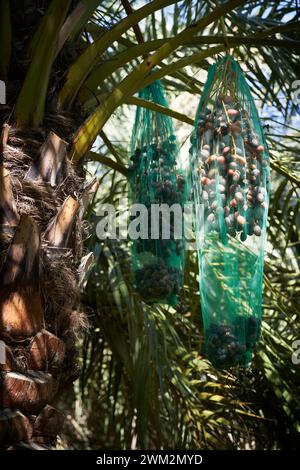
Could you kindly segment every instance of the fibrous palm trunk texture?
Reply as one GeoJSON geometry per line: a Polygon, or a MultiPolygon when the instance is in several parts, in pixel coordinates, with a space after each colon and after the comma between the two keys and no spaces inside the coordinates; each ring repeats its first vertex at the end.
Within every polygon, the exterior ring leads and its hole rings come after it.
{"type": "Polygon", "coordinates": [[[85,315],[78,310],[78,267],[82,254],[82,219],[91,186],[85,187],[82,170],[73,168],[67,157],[68,143],[50,128],[60,129],[65,138],[69,133],[64,129],[72,129],[72,116],[55,116],[55,123],[49,118],[42,130],[20,130],[4,125],[1,140],[0,171],[0,335],[2,354],[0,369],[0,449],[53,449],[65,416],[54,405],[63,390],[78,376],[76,341],[79,334],[86,326],[85,315]]]}

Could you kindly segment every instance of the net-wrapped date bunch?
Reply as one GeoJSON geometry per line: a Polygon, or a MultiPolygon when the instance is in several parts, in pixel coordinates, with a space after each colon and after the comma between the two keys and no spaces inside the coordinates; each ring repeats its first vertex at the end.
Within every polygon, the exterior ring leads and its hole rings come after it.
{"type": "MultiPolygon", "coordinates": [[[[179,151],[173,127],[172,120],[169,116],[152,109],[138,106],[137,108],[131,142],[131,164],[129,174],[129,191],[131,204],[141,204],[147,208],[147,220],[143,227],[144,235],[140,238],[132,240],[132,265],[136,290],[147,303],[163,303],[175,306],[182,287],[185,252],[184,245],[184,237],[183,210],[187,192],[185,173],[179,167],[178,157],[179,151]],[[170,217],[161,214],[158,219],[152,211],[153,205],[164,207],[168,210],[176,205],[175,211],[169,210],[170,217]],[[167,224],[163,230],[163,223],[167,224]]],[[[139,98],[158,105],[168,107],[161,81],[156,81],[139,92],[139,98]]]]}
{"type": "Polygon", "coordinates": [[[216,368],[227,368],[237,366],[248,366],[259,339],[261,326],[263,273],[266,228],[269,197],[269,155],[262,126],[248,85],[239,64],[229,54],[210,67],[207,80],[198,107],[190,152],[191,174],[195,207],[195,224],[199,266],[199,280],[205,342],[205,355],[216,368]]]}

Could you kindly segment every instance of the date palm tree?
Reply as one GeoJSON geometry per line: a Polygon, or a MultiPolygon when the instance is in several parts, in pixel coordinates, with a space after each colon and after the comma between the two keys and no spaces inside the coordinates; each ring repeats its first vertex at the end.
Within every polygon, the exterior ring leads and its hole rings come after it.
{"type": "MultiPolygon", "coordinates": [[[[239,0],[196,2],[169,0],[152,0],[134,11],[135,3],[86,0],[10,0],[0,0],[0,79],[6,83],[6,104],[0,106],[2,132],[0,144],[0,338],[5,349],[5,361],[1,364],[0,405],[0,446],[13,449],[45,449],[54,447],[64,418],[57,405],[63,393],[79,375],[79,363],[76,342],[88,326],[84,310],[94,309],[95,330],[86,337],[83,359],[82,391],[91,386],[90,397],[98,397],[94,384],[114,390],[101,431],[113,445],[130,446],[136,437],[140,446],[192,446],[201,439],[211,446],[233,446],[233,437],[240,443],[241,416],[253,414],[236,394],[235,378],[216,373],[196,354],[185,355],[188,346],[194,347],[196,339],[191,333],[195,310],[192,302],[190,314],[182,320],[178,311],[173,328],[169,312],[140,304],[131,288],[130,280],[123,280],[123,263],[127,264],[126,253],[121,246],[100,246],[93,238],[83,247],[86,234],[85,212],[100,182],[87,176],[86,162],[93,161],[108,169],[111,186],[105,198],[114,201],[119,187],[125,192],[127,171],[123,149],[109,139],[103,128],[116,111],[122,113],[123,105],[153,106],[133,96],[139,89],[161,77],[170,91],[200,94],[201,84],[186,67],[207,68],[208,59],[232,47],[251,71],[252,88],[257,97],[272,101],[287,120],[295,109],[289,95],[285,106],[281,104],[278,87],[285,90],[290,86],[277,64],[289,72],[289,81],[296,79],[300,46],[296,33],[299,24],[293,2],[263,2],[255,18],[250,15],[255,2],[239,0]],[[79,294],[79,283],[85,272],[87,249],[95,251],[100,255],[87,285],[82,305],[79,294]],[[127,427],[115,421],[115,412],[126,409],[127,427]],[[175,422],[181,423],[171,444],[167,437],[175,422]],[[269,81],[259,67],[264,61],[271,72],[269,81]],[[144,20],[146,25],[142,41],[136,25],[144,20]],[[248,53],[254,46],[260,55],[249,60],[248,53]],[[166,17],[171,11],[173,17],[171,32],[166,17]],[[223,429],[232,431],[231,438],[224,438],[223,429]],[[149,369],[144,373],[143,364],[149,364],[149,369]],[[103,141],[98,150],[93,144],[103,141]],[[234,426],[230,427],[233,412],[234,426]],[[159,29],[156,21],[160,14],[159,29]]],[[[289,169],[293,156],[286,150],[283,165],[275,151],[272,165],[279,182],[271,215],[275,227],[271,232],[271,241],[276,243],[276,259],[270,257],[266,282],[268,311],[271,319],[265,330],[266,344],[281,343],[283,355],[292,349],[281,342],[296,336],[296,329],[291,326],[284,340],[272,334],[282,321],[283,302],[292,320],[295,315],[293,287],[295,270],[285,259],[287,244],[294,255],[299,246],[294,224],[298,205],[284,217],[289,228],[287,238],[279,225],[283,209],[292,199],[298,179],[289,169]],[[282,286],[286,303],[280,298],[282,286]]],[[[269,385],[283,370],[282,365],[273,363],[268,347],[256,359],[260,373],[257,389],[267,387],[273,394],[273,407],[278,403],[278,384],[269,385]],[[268,373],[271,366],[275,368],[272,375],[268,373]]],[[[196,299],[195,263],[192,258],[188,264],[187,299],[196,299]]],[[[160,111],[189,124],[193,122],[189,116],[162,107],[160,111]]],[[[285,405],[281,402],[280,424],[294,426],[285,405]]],[[[286,379],[290,397],[294,397],[295,380],[286,379]]],[[[100,409],[103,401],[95,398],[100,409]]],[[[259,416],[261,404],[254,412],[259,416]]]]}

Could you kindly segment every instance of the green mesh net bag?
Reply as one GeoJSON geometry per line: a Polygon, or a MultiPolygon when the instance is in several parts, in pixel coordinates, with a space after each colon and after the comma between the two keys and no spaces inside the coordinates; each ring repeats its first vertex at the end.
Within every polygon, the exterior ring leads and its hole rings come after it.
{"type": "Polygon", "coordinates": [[[195,225],[199,264],[199,275],[201,306],[204,324],[205,346],[205,356],[218,368],[248,365],[260,335],[261,319],[264,252],[269,194],[269,155],[263,131],[249,87],[237,62],[230,56],[226,56],[210,67],[207,79],[197,112],[190,154],[191,175],[195,208],[195,225]]]}
{"type": "MultiPolygon", "coordinates": [[[[148,228],[145,239],[140,238],[132,241],[132,262],[136,289],[146,302],[152,303],[159,302],[175,306],[183,282],[184,248],[182,214],[182,210],[186,195],[186,181],[183,173],[178,167],[178,151],[171,118],[161,113],[142,107],[137,107],[134,127],[131,142],[131,164],[129,180],[131,204],[141,204],[147,208],[148,218],[148,228]],[[170,228],[170,233],[163,232],[162,224],[155,217],[151,216],[151,209],[153,205],[163,205],[167,208],[176,205],[176,212],[170,212],[170,224],[165,225],[170,228]],[[156,237],[150,232],[156,232],[156,237]]],[[[157,81],[140,91],[139,97],[145,100],[168,107],[161,82],[157,81]]]]}

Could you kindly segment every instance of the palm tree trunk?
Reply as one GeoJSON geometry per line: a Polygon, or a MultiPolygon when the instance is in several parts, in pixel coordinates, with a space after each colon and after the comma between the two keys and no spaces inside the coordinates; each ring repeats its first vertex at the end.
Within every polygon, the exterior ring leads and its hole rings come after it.
{"type": "MultiPolygon", "coordinates": [[[[54,132],[47,132],[47,126],[41,131],[10,129],[5,125],[2,134],[2,150],[0,172],[0,338],[5,345],[5,360],[0,366],[1,377],[0,390],[0,447],[12,449],[46,449],[53,448],[64,418],[55,405],[57,397],[78,375],[76,340],[87,324],[85,315],[73,309],[78,308],[78,278],[77,267],[82,254],[81,222],[89,188],[84,190],[82,170],[75,170],[68,161],[67,154],[68,143],[54,132]]],[[[71,117],[56,116],[56,127],[60,127],[64,135],[73,130],[71,117]]],[[[55,127],[51,120],[50,129],[55,127]]]]}

